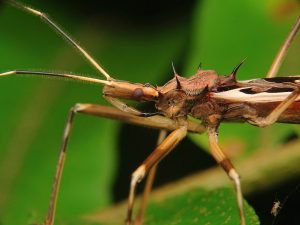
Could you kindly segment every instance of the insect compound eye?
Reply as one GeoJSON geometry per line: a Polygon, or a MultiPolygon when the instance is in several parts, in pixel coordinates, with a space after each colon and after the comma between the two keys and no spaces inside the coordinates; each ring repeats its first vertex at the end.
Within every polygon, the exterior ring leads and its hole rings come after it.
{"type": "Polygon", "coordinates": [[[140,99],[144,94],[142,89],[140,88],[136,88],[133,93],[133,97],[136,99],[140,99]]]}

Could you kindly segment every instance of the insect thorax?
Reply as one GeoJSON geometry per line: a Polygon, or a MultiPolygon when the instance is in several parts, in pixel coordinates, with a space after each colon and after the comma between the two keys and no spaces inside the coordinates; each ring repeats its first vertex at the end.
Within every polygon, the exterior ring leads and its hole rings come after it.
{"type": "Polygon", "coordinates": [[[156,108],[160,111],[164,113],[168,117],[173,118],[185,116],[190,115],[197,118],[201,118],[203,115],[207,115],[220,112],[218,106],[213,99],[210,98],[210,92],[216,89],[216,87],[227,85],[231,85],[236,82],[232,77],[228,76],[219,76],[215,71],[211,70],[198,70],[196,74],[189,78],[185,78],[175,74],[173,79],[168,82],[163,86],[158,88],[159,94],[158,101],[156,104],[156,108]]]}

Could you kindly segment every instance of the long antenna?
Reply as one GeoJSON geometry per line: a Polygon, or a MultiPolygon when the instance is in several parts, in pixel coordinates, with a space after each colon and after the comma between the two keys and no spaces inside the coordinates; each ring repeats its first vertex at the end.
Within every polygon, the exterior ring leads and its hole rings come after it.
{"type": "Polygon", "coordinates": [[[285,40],[283,44],[277,54],[267,74],[267,78],[270,78],[275,77],[286,55],[290,45],[292,42],[297,33],[300,28],[300,16],[299,16],[291,31],[285,40]]]}
{"type": "Polygon", "coordinates": [[[32,8],[24,5],[18,2],[12,1],[14,0],[8,0],[8,1],[11,5],[19,8],[22,9],[27,12],[37,16],[41,17],[42,20],[58,33],[64,37],[67,41],[68,42],[76,48],[99,72],[105,76],[107,80],[110,80],[111,78],[109,74],[96,62],[90,54],[85,50],[74,40],[67,34],[52,20],[44,13],[35,9],[32,8]]]}
{"type": "Polygon", "coordinates": [[[94,84],[100,84],[111,85],[111,81],[107,80],[103,80],[87,77],[85,77],[77,75],[61,73],[47,72],[34,71],[18,70],[13,70],[15,71],[10,71],[2,73],[0,73],[0,77],[4,76],[17,75],[26,75],[43,76],[60,78],[64,78],[79,81],[86,82],[94,84]]]}

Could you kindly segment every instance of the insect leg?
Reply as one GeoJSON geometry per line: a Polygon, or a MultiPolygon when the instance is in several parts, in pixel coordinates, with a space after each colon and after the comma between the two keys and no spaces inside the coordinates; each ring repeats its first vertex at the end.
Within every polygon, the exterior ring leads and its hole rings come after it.
{"type": "Polygon", "coordinates": [[[84,49],[72,38],[62,29],[51,19],[44,13],[15,1],[11,0],[7,1],[13,6],[17,7],[31,14],[38,16],[55,31],[61,35],[73,46],[93,65],[99,72],[105,76],[107,80],[111,79],[110,75],[98,64],[88,52],[84,49]]]}
{"type": "MultiPolygon", "coordinates": [[[[154,181],[157,165],[156,163],[150,170],[148,175],[147,178],[143,194],[139,211],[136,220],[136,224],[142,224],[146,206],[147,204],[148,196],[151,191],[153,182],[154,181]]],[[[118,99],[106,96],[104,96],[105,99],[113,105],[122,111],[130,114],[140,116],[141,112],[132,107],[130,107],[126,104],[118,99]]],[[[158,146],[165,138],[166,136],[166,130],[161,130],[159,136],[157,143],[158,146]]]]}
{"type": "MultiPolygon", "coordinates": [[[[177,122],[171,119],[161,116],[146,117],[141,117],[137,116],[127,113],[125,113],[115,108],[101,105],[89,104],[77,104],[80,109],[77,112],[106,118],[123,121],[127,123],[148,127],[156,129],[164,129],[169,131],[173,131],[179,127],[177,122]]],[[[206,128],[199,124],[195,122],[187,120],[187,128],[189,132],[196,133],[202,133],[206,131],[206,128]]]]}
{"type": "Polygon", "coordinates": [[[70,109],[65,127],[64,133],[58,161],[56,169],[56,171],[54,179],[52,186],[52,190],[50,199],[48,213],[44,223],[46,225],[53,225],[54,223],[57,200],[59,189],[61,179],[64,166],[64,164],[66,156],[66,148],[71,130],[74,117],[75,114],[77,110],[75,106],[70,109]]]}
{"type": "Polygon", "coordinates": [[[252,124],[260,127],[264,127],[272,124],[276,122],[282,113],[295,101],[300,94],[300,90],[298,87],[297,89],[293,91],[290,95],[288,95],[286,99],[279,104],[268,116],[264,117],[260,117],[252,118],[248,119],[248,122],[252,124]]]}
{"type": "Polygon", "coordinates": [[[164,141],[159,145],[156,148],[140,166],[133,172],[131,180],[130,187],[128,202],[128,208],[126,222],[127,225],[131,225],[132,223],[132,213],[134,205],[135,199],[135,191],[137,183],[139,183],[145,176],[154,165],[155,165],[174,148],[186,135],[187,133],[187,128],[186,126],[182,126],[170,133],[164,141]]]}
{"type": "MultiPolygon", "coordinates": [[[[156,163],[150,170],[146,180],[145,188],[144,189],[140,207],[136,220],[136,224],[142,224],[148,199],[148,196],[151,191],[155,176],[157,167],[156,163]]],[[[103,97],[114,106],[122,111],[138,116],[142,114],[140,111],[134,108],[127,105],[127,104],[116,98],[111,97],[107,96],[104,95],[103,97]]],[[[161,130],[158,138],[157,145],[159,145],[165,138],[167,133],[166,130],[161,130]]]]}
{"type": "MultiPolygon", "coordinates": [[[[143,195],[141,201],[140,209],[139,209],[136,220],[136,225],[141,225],[143,222],[144,215],[148,200],[149,193],[150,193],[152,188],[156,172],[157,168],[157,164],[155,164],[150,170],[146,180],[145,189],[144,187],[143,195]]],[[[157,144],[158,145],[165,139],[167,134],[166,130],[161,130],[158,137],[157,144]]]]}
{"type": "Polygon", "coordinates": [[[275,77],[287,53],[288,49],[294,38],[299,30],[300,26],[300,18],[299,16],[296,22],[291,31],[282,45],[273,62],[268,72],[266,77],[268,78],[275,77]]]}
{"type": "Polygon", "coordinates": [[[227,174],[232,181],[234,182],[235,186],[237,200],[240,216],[240,223],[241,225],[245,225],[245,219],[243,207],[243,195],[241,190],[240,177],[231,162],[223,152],[219,146],[218,143],[217,132],[217,128],[214,126],[210,127],[209,125],[208,129],[208,133],[210,148],[212,154],[216,161],[220,164],[227,174]]]}
{"type": "Polygon", "coordinates": [[[114,106],[120,110],[124,112],[132,114],[137,116],[141,114],[142,113],[138,110],[134,108],[127,105],[127,104],[116,98],[111,97],[103,95],[104,98],[114,106]]]}
{"type": "MultiPolygon", "coordinates": [[[[149,118],[144,118],[132,115],[133,114],[126,113],[114,108],[105,106],[90,104],[77,104],[70,109],[67,120],[64,132],[63,139],[58,162],[55,176],[54,181],[52,187],[52,191],[50,199],[48,214],[45,221],[44,225],[53,225],[54,221],[57,200],[60,182],[61,180],[66,154],[66,150],[71,130],[74,117],[76,113],[81,113],[91,115],[119,120],[134,124],[160,129],[175,130],[177,135],[179,129],[181,131],[182,128],[179,128],[176,122],[170,119],[161,116],[157,116],[149,118]]],[[[191,132],[195,132],[199,133],[204,132],[203,127],[192,122],[189,122],[186,129],[191,132]]]]}
{"type": "Polygon", "coordinates": [[[158,115],[163,115],[163,114],[159,112],[149,113],[145,113],[138,110],[131,106],[129,106],[125,103],[117,98],[115,98],[107,96],[104,95],[103,97],[114,106],[124,112],[132,114],[137,116],[144,117],[150,117],[158,115]]]}

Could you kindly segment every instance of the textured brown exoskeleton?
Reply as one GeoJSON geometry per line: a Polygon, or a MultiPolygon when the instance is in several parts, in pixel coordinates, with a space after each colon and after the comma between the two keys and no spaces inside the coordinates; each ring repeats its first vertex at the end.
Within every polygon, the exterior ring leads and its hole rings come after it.
{"type": "Polygon", "coordinates": [[[106,80],[97,79],[69,74],[17,70],[1,73],[0,76],[19,75],[44,75],[54,77],[61,77],[103,85],[103,97],[111,103],[116,108],[92,104],[77,104],[70,109],[63,137],[62,145],[52,190],[48,214],[45,220],[44,225],[54,225],[56,204],[66,153],[66,149],[75,114],[79,113],[114,119],[161,130],[157,146],[147,159],[133,172],[131,180],[126,224],[133,224],[132,214],[135,198],[136,185],[149,173],[144,196],[136,222],[142,224],[147,195],[151,188],[156,166],[160,160],[170,152],[189,132],[200,133],[207,131],[209,139],[211,154],[222,167],[233,182],[235,186],[241,225],[245,225],[245,219],[243,209],[243,201],[239,175],[229,160],[218,145],[217,138],[218,128],[221,122],[227,121],[240,122],[247,122],[256,126],[263,127],[277,122],[292,123],[300,123],[300,93],[299,88],[300,76],[273,78],[276,74],[287,51],[289,45],[300,27],[300,18],[287,38],[274,61],[266,78],[243,81],[236,80],[236,74],[242,63],[237,66],[229,76],[218,75],[214,70],[198,70],[194,76],[187,78],[179,76],[174,69],[174,77],[163,86],[155,87],[149,84],[143,84],[131,83],[114,79],[80,46],[50,19],[44,13],[16,2],[9,1],[14,5],[32,14],[40,17],[56,31],[64,37],[102,74],[106,77],[106,80]],[[149,101],[154,103],[157,111],[153,113],[144,113],[127,105],[119,99],[129,99],[139,101],[149,101]],[[188,115],[201,120],[202,124],[189,120],[188,115]],[[166,131],[170,132],[167,137],[166,131]]]}

